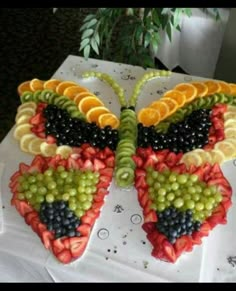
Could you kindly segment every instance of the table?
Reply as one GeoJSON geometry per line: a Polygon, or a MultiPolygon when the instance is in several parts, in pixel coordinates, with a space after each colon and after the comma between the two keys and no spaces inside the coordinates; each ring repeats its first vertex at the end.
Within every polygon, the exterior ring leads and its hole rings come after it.
{"type": "MultiPolygon", "coordinates": [[[[151,246],[147,240],[144,232],[141,228],[142,220],[142,212],[137,200],[136,192],[133,188],[129,191],[122,191],[112,184],[100,217],[93,229],[89,244],[82,258],[69,265],[63,265],[58,262],[51,253],[46,250],[38,237],[24,221],[10,204],[11,194],[8,187],[9,178],[17,170],[19,162],[29,163],[34,156],[21,152],[17,142],[13,137],[13,128],[0,145],[0,177],[0,190],[2,198],[3,231],[0,235],[0,281],[17,282],[131,282],[191,282],[236,281],[236,275],[235,268],[226,260],[230,256],[236,256],[236,228],[234,223],[236,219],[235,205],[230,208],[228,215],[228,225],[218,226],[208,237],[201,246],[196,246],[191,254],[184,254],[175,265],[159,261],[150,256],[151,246]]],[[[69,55],[52,77],[75,81],[87,87],[101,97],[107,106],[119,115],[119,108],[117,100],[111,88],[101,81],[93,78],[83,80],[81,75],[84,71],[93,70],[109,73],[125,88],[127,97],[129,96],[136,81],[144,74],[145,70],[139,67],[91,59],[87,61],[80,57],[69,55]]],[[[145,87],[141,94],[137,110],[146,105],[152,100],[160,97],[163,91],[170,89],[177,83],[203,79],[203,78],[174,73],[169,77],[151,80],[145,87]]],[[[235,192],[236,186],[234,177],[236,172],[234,162],[230,161],[224,164],[222,168],[230,182],[235,192]]],[[[232,200],[235,202],[235,193],[232,200]]]]}
{"type": "Polygon", "coordinates": [[[199,8],[192,8],[192,17],[183,16],[180,26],[182,31],[174,30],[173,31],[171,43],[166,33],[162,33],[161,43],[157,53],[155,56],[170,70],[174,69],[175,67],[179,66],[186,72],[191,75],[197,75],[210,78],[213,78],[221,47],[227,22],[229,17],[230,9],[224,8],[219,8],[221,19],[220,21],[215,21],[214,17],[210,14],[203,13],[199,8]]]}

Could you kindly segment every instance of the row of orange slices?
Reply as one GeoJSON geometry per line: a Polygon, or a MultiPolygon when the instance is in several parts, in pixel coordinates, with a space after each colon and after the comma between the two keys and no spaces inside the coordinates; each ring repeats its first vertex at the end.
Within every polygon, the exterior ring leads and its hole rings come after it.
{"type": "Polygon", "coordinates": [[[46,89],[55,91],[59,95],[65,96],[74,101],[78,107],[79,111],[86,115],[86,119],[90,122],[94,122],[98,124],[102,128],[109,125],[114,129],[118,128],[120,123],[118,118],[111,112],[97,96],[92,93],[86,88],[72,81],[63,81],[56,79],[51,79],[47,81],[43,81],[36,78],[22,83],[18,87],[18,93],[20,96],[26,91],[34,92],[46,89]]]}
{"type": "Polygon", "coordinates": [[[167,91],[160,99],[153,102],[147,107],[141,109],[138,113],[138,121],[142,123],[145,126],[157,125],[158,123],[166,118],[172,114],[178,109],[182,107],[187,103],[191,102],[196,98],[201,98],[212,95],[216,93],[221,93],[233,95],[236,95],[236,84],[228,83],[221,81],[216,81],[208,80],[210,81],[201,82],[181,83],[175,86],[173,90],[167,91]]]}

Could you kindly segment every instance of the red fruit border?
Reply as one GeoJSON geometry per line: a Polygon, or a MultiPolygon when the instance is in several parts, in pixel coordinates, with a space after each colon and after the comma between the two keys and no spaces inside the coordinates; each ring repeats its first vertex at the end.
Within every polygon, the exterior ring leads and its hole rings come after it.
{"type": "Polygon", "coordinates": [[[135,184],[138,194],[138,200],[143,210],[144,219],[143,230],[147,233],[147,237],[153,246],[152,255],[153,256],[158,259],[169,262],[174,263],[185,251],[188,252],[192,251],[194,245],[201,245],[203,236],[208,236],[210,230],[214,228],[218,224],[227,224],[226,215],[228,210],[231,205],[232,188],[227,180],[224,176],[218,164],[211,165],[208,163],[198,167],[193,165],[187,170],[186,165],[180,162],[182,154],[176,154],[167,150],[165,150],[154,152],[150,146],[149,148],[138,148],[136,154],[133,158],[136,164],[135,177],[135,184]],[[156,213],[151,207],[152,201],[149,197],[148,192],[148,185],[146,182],[146,167],[151,167],[155,170],[161,172],[167,168],[180,174],[185,173],[189,173],[198,175],[199,179],[210,185],[216,185],[222,195],[223,199],[214,210],[211,216],[206,219],[202,224],[199,231],[192,232],[192,235],[184,235],[176,240],[176,241],[173,245],[168,241],[166,236],[157,231],[155,224],[158,220],[158,217],[156,213]]]}
{"type": "Polygon", "coordinates": [[[19,170],[13,174],[10,180],[9,186],[13,194],[11,201],[11,204],[15,206],[20,215],[24,218],[26,223],[31,226],[32,230],[37,233],[45,247],[53,253],[60,262],[67,264],[82,256],[88,243],[92,228],[96,220],[100,215],[101,209],[104,203],[104,198],[109,192],[107,191],[112,179],[115,160],[113,152],[107,147],[103,150],[92,147],[88,144],[84,144],[81,148],[76,148],[76,153],[72,154],[68,159],[62,159],[60,155],[48,158],[43,157],[39,155],[35,157],[31,164],[27,165],[23,163],[19,163],[19,170]],[[40,221],[39,215],[26,200],[21,200],[17,199],[19,182],[18,181],[18,177],[24,173],[43,172],[50,167],[57,168],[60,164],[68,170],[72,168],[74,169],[98,171],[100,174],[96,192],[94,196],[92,207],[81,217],[81,224],[77,229],[82,235],[78,237],[66,237],[55,239],[53,232],[47,230],[47,226],[40,221]]]}

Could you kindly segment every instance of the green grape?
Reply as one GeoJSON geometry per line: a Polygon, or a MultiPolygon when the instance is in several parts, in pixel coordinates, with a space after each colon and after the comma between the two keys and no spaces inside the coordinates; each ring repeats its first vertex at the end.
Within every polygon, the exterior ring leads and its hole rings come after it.
{"type": "Polygon", "coordinates": [[[40,209],[40,205],[41,204],[38,203],[34,204],[34,207],[36,211],[39,211],[40,209]]]}
{"type": "Polygon", "coordinates": [[[177,178],[176,174],[172,173],[171,175],[170,173],[169,180],[169,181],[173,183],[174,182],[176,182],[177,178]]]}
{"type": "Polygon", "coordinates": [[[166,197],[168,201],[173,201],[175,198],[175,194],[172,192],[171,192],[167,194],[166,197]]]}
{"type": "Polygon", "coordinates": [[[91,194],[87,194],[87,201],[92,202],[93,200],[93,195],[91,194]]]}
{"type": "Polygon", "coordinates": [[[164,196],[166,195],[166,189],[162,188],[160,188],[157,193],[159,194],[157,195],[164,196]]]}
{"type": "Polygon", "coordinates": [[[200,185],[196,185],[195,188],[196,189],[196,193],[202,193],[203,190],[201,186],[200,185]]]}
{"type": "Polygon", "coordinates": [[[182,191],[179,189],[175,191],[175,196],[177,197],[181,197],[182,195],[182,191]]]}
{"type": "Polygon", "coordinates": [[[34,176],[30,176],[28,179],[28,183],[32,184],[36,182],[36,177],[34,176]]]}
{"type": "Polygon", "coordinates": [[[17,198],[20,200],[24,200],[25,198],[25,197],[24,193],[18,193],[17,198]]]}
{"type": "Polygon", "coordinates": [[[192,187],[188,187],[188,189],[187,189],[190,194],[195,194],[196,192],[196,190],[194,186],[190,186],[192,187]]]}
{"type": "Polygon", "coordinates": [[[158,172],[157,171],[153,171],[152,173],[152,177],[154,180],[157,179],[158,175],[158,172]]]}
{"type": "Polygon", "coordinates": [[[216,194],[217,190],[217,187],[215,185],[211,185],[209,188],[211,192],[211,194],[216,194]]]}
{"type": "Polygon", "coordinates": [[[69,193],[64,193],[62,196],[62,200],[67,201],[68,201],[70,197],[69,193]]]}
{"type": "Polygon", "coordinates": [[[68,190],[69,195],[72,196],[76,196],[77,192],[78,191],[74,188],[72,188],[68,190]]]}
{"type": "Polygon", "coordinates": [[[25,181],[21,183],[21,186],[23,190],[28,190],[29,188],[29,183],[25,181]]]}
{"type": "Polygon", "coordinates": [[[158,182],[155,182],[153,186],[155,190],[158,190],[161,186],[162,185],[158,182]]]}
{"type": "Polygon", "coordinates": [[[146,181],[149,186],[152,186],[154,183],[154,179],[153,178],[149,176],[150,177],[147,177],[146,181]]]}
{"type": "Polygon", "coordinates": [[[190,180],[194,183],[196,183],[198,180],[199,179],[197,175],[193,174],[190,175],[190,180]]]}
{"type": "Polygon", "coordinates": [[[153,192],[154,193],[149,193],[149,198],[152,200],[156,199],[155,198],[155,193],[153,192]]]}
{"type": "Polygon", "coordinates": [[[85,190],[85,194],[92,194],[93,192],[92,193],[92,188],[90,187],[86,187],[85,190]]]}
{"type": "Polygon", "coordinates": [[[24,176],[19,176],[17,179],[17,180],[19,183],[23,183],[25,180],[24,176]]]}
{"type": "Polygon", "coordinates": [[[175,199],[173,203],[176,208],[181,208],[184,204],[184,200],[182,198],[179,198],[175,199]]]}
{"type": "Polygon", "coordinates": [[[69,202],[69,208],[73,211],[74,211],[78,208],[77,207],[76,203],[73,203],[69,202]]]}
{"type": "Polygon", "coordinates": [[[165,188],[167,192],[173,191],[172,190],[172,188],[170,184],[163,184],[163,188],[165,188]]]}
{"type": "Polygon", "coordinates": [[[40,204],[41,203],[44,201],[44,196],[40,195],[37,195],[36,198],[36,202],[40,204]]]}
{"type": "Polygon", "coordinates": [[[68,172],[64,171],[62,172],[60,172],[60,176],[62,179],[66,179],[68,176],[68,172]]]}
{"type": "Polygon", "coordinates": [[[192,195],[192,199],[196,202],[200,200],[200,195],[197,193],[196,193],[192,195]]]}
{"type": "Polygon", "coordinates": [[[161,183],[165,182],[165,180],[166,180],[164,175],[160,174],[159,174],[157,178],[157,180],[161,183]]]}
{"type": "Polygon", "coordinates": [[[65,171],[65,170],[64,166],[58,166],[57,168],[57,172],[59,172],[60,173],[65,171]]]}
{"type": "Polygon", "coordinates": [[[35,184],[31,184],[33,185],[30,185],[29,190],[33,193],[37,193],[38,188],[37,187],[35,184]]]}
{"type": "Polygon", "coordinates": [[[177,182],[180,184],[185,184],[186,183],[188,179],[187,175],[182,174],[178,176],[177,177],[177,182]]]}
{"type": "Polygon", "coordinates": [[[57,186],[56,182],[52,181],[50,181],[47,186],[48,189],[51,190],[55,189],[57,186]]]}
{"type": "Polygon", "coordinates": [[[176,191],[177,190],[179,189],[179,184],[176,182],[172,183],[171,186],[172,190],[176,191]]]}
{"type": "Polygon", "coordinates": [[[29,199],[33,197],[33,193],[30,191],[26,191],[24,194],[27,200],[28,199],[29,199]]]}
{"type": "Polygon", "coordinates": [[[222,200],[223,199],[221,194],[220,193],[216,193],[214,196],[215,201],[218,203],[220,203],[222,200]]]}
{"type": "Polygon", "coordinates": [[[165,209],[165,204],[163,203],[159,203],[157,206],[157,211],[161,212],[162,211],[165,209]]]}
{"type": "Polygon", "coordinates": [[[56,182],[58,186],[63,186],[64,184],[64,180],[60,178],[57,178],[56,182]]]}
{"type": "Polygon", "coordinates": [[[44,177],[45,176],[51,177],[53,174],[53,169],[52,168],[48,168],[44,173],[44,177]]]}
{"type": "Polygon", "coordinates": [[[207,188],[203,190],[203,194],[206,196],[210,196],[212,194],[210,189],[208,188],[207,188]]]}
{"type": "Polygon", "coordinates": [[[186,202],[185,200],[185,204],[187,208],[188,209],[194,209],[195,207],[195,202],[192,200],[187,200],[186,202]]]}
{"type": "Polygon", "coordinates": [[[79,194],[80,193],[84,193],[85,191],[85,187],[84,186],[80,186],[77,188],[79,194]]]}
{"type": "Polygon", "coordinates": [[[44,175],[42,173],[38,173],[36,176],[37,181],[43,181],[44,179],[44,175]]]}
{"type": "Polygon", "coordinates": [[[208,210],[212,210],[213,208],[213,204],[208,201],[208,202],[205,203],[205,209],[208,210]]]}
{"type": "Polygon", "coordinates": [[[165,198],[162,196],[156,196],[158,197],[154,200],[158,203],[156,204],[161,203],[165,202],[165,198]]]}
{"type": "Polygon", "coordinates": [[[150,207],[152,209],[156,211],[157,211],[157,207],[155,203],[152,203],[150,207]]]}
{"type": "Polygon", "coordinates": [[[70,176],[69,176],[65,179],[65,183],[70,184],[73,182],[73,178],[70,176]]]}
{"type": "Polygon", "coordinates": [[[92,204],[90,201],[84,201],[82,204],[82,206],[83,210],[87,210],[91,208],[92,204]]]}
{"type": "Polygon", "coordinates": [[[85,194],[78,194],[77,197],[78,201],[83,202],[85,202],[87,199],[87,195],[85,194]]]}
{"type": "Polygon", "coordinates": [[[52,196],[58,196],[59,194],[59,190],[58,189],[54,189],[50,192],[54,195],[52,196]]]}
{"type": "Polygon", "coordinates": [[[191,195],[189,194],[184,194],[183,197],[184,201],[190,200],[191,199],[191,195]]]}
{"type": "Polygon", "coordinates": [[[195,209],[198,211],[202,211],[204,208],[204,204],[200,202],[197,202],[195,205],[195,209]]]}
{"type": "Polygon", "coordinates": [[[80,218],[82,215],[83,217],[84,211],[82,210],[77,208],[75,211],[75,215],[80,218]]]}
{"type": "Polygon", "coordinates": [[[54,202],[54,196],[51,194],[47,194],[46,197],[45,197],[47,202],[50,203],[54,202]]]}

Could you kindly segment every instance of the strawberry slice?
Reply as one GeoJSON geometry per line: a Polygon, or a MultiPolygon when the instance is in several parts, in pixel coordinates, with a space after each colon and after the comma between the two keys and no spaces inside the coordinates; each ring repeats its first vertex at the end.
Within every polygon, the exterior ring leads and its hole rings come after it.
{"type": "Polygon", "coordinates": [[[32,117],[31,118],[29,121],[30,124],[35,125],[40,125],[38,124],[43,123],[45,122],[45,118],[43,117],[41,113],[38,113],[32,117]]]}
{"type": "Polygon", "coordinates": [[[114,156],[110,156],[106,158],[105,161],[106,167],[114,168],[115,164],[115,157],[114,156]]]}
{"type": "Polygon", "coordinates": [[[49,231],[47,230],[43,232],[42,233],[41,239],[46,249],[50,249],[52,244],[52,240],[54,239],[54,235],[49,231]]]}
{"type": "Polygon", "coordinates": [[[80,257],[83,253],[86,247],[88,240],[88,238],[84,236],[82,237],[74,237],[69,239],[70,245],[70,250],[73,257],[76,258],[80,257]]]}
{"type": "Polygon", "coordinates": [[[79,231],[82,237],[83,236],[89,237],[89,236],[91,232],[91,225],[84,223],[80,225],[77,229],[77,231],[79,231]]]}
{"type": "Polygon", "coordinates": [[[67,264],[71,262],[72,260],[72,255],[70,251],[71,250],[65,249],[60,252],[56,254],[57,259],[64,264],[67,264]]]}
{"type": "Polygon", "coordinates": [[[192,247],[192,242],[191,237],[187,236],[188,235],[184,235],[180,237],[176,240],[176,241],[174,245],[175,253],[176,251],[176,256],[179,257],[182,253],[186,251],[188,252],[192,251],[193,245],[192,247]]]}
{"type": "Polygon", "coordinates": [[[48,144],[52,144],[56,143],[57,139],[53,136],[51,135],[47,135],[46,140],[46,141],[48,144]]]}
{"type": "Polygon", "coordinates": [[[144,217],[144,221],[145,223],[150,222],[157,222],[158,219],[155,211],[154,210],[150,210],[144,217]]]}
{"type": "Polygon", "coordinates": [[[25,222],[29,225],[31,225],[31,223],[35,217],[38,217],[38,213],[35,211],[33,211],[28,213],[23,217],[25,218],[25,222]]]}
{"type": "Polygon", "coordinates": [[[65,247],[63,241],[62,242],[61,238],[60,238],[53,240],[52,245],[52,250],[53,252],[56,256],[64,250],[65,250],[65,247]]]}
{"type": "Polygon", "coordinates": [[[19,166],[19,170],[21,175],[25,174],[25,172],[26,174],[28,170],[30,166],[29,166],[24,163],[20,163],[19,166]]]}
{"type": "Polygon", "coordinates": [[[156,229],[155,224],[155,222],[154,224],[151,220],[150,222],[145,222],[142,226],[143,230],[147,233],[151,233],[152,232],[156,229]]]}
{"type": "Polygon", "coordinates": [[[166,240],[164,240],[162,244],[163,251],[169,263],[170,262],[174,263],[176,261],[177,257],[175,253],[175,251],[173,245],[171,244],[166,240]]]}
{"type": "Polygon", "coordinates": [[[100,160],[96,158],[95,158],[93,162],[94,170],[94,171],[98,171],[105,168],[106,166],[106,164],[100,160]]]}
{"type": "Polygon", "coordinates": [[[22,216],[25,217],[26,214],[31,212],[35,210],[30,206],[28,202],[24,201],[20,201],[19,204],[19,211],[22,216]]]}

